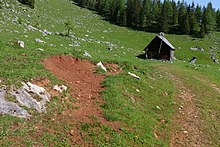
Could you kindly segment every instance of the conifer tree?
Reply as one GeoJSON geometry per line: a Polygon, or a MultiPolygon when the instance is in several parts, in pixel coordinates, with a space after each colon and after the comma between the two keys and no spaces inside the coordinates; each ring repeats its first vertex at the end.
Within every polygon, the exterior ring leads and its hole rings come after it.
{"type": "Polygon", "coordinates": [[[95,10],[96,4],[96,0],[88,0],[87,5],[89,8],[90,9],[95,10]]]}
{"type": "Polygon", "coordinates": [[[188,13],[186,12],[184,15],[184,22],[183,20],[184,23],[182,27],[183,27],[183,33],[185,34],[189,34],[190,32],[190,26],[188,13]]]}
{"type": "Polygon", "coordinates": [[[155,24],[159,22],[160,16],[162,10],[161,9],[161,4],[160,0],[153,0],[151,15],[151,21],[155,24]]]}
{"type": "Polygon", "coordinates": [[[117,22],[117,18],[119,9],[117,0],[113,0],[111,1],[110,10],[110,18],[112,22],[117,22]]]}
{"type": "Polygon", "coordinates": [[[150,0],[143,0],[142,5],[142,7],[140,13],[140,19],[139,23],[140,21],[140,26],[142,27],[146,27],[150,25],[151,21],[150,13],[151,11],[151,4],[150,0]]]}
{"type": "Polygon", "coordinates": [[[110,14],[110,10],[111,0],[99,0],[99,2],[97,6],[98,6],[98,10],[102,15],[109,16],[110,14]]]}
{"type": "Polygon", "coordinates": [[[201,29],[199,37],[204,38],[205,38],[205,31],[203,23],[201,26],[201,29]]]}
{"type": "Polygon", "coordinates": [[[126,12],[127,24],[128,26],[132,26],[132,21],[133,11],[134,7],[133,9],[134,3],[133,1],[135,0],[127,0],[126,8],[126,12]]]}
{"type": "Polygon", "coordinates": [[[203,14],[202,23],[204,26],[205,33],[207,33],[207,34],[215,30],[216,25],[216,21],[214,9],[212,8],[212,4],[210,1],[207,6],[207,8],[205,8],[203,14]]]}
{"type": "Polygon", "coordinates": [[[183,3],[179,3],[178,15],[179,29],[180,33],[184,33],[183,34],[187,31],[185,29],[187,28],[187,24],[184,23],[189,22],[185,20],[188,15],[186,15],[187,11],[186,10],[186,5],[182,2],[183,3]]]}
{"type": "Polygon", "coordinates": [[[176,2],[173,0],[172,3],[172,9],[173,13],[172,20],[172,25],[174,25],[178,24],[178,12],[176,2]]]}
{"type": "Polygon", "coordinates": [[[117,18],[117,22],[119,25],[126,26],[126,11],[125,4],[124,0],[118,0],[118,6],[119,8],[117,18]]]}
{"type": "Polygon", "coordinates": [[[198,3],[195,10],[195,16],[197,23],[201,23],[202,19],[202,10],[200,5],[199,7],[198,3]]]}
{"type": "Polygon", "coordinates": [[[169,16],[167,12],[169,11],[168,2],[167,0],[164,0],[164,3],[162,4],[162,8],[160,20],[159,22],[160,30],[164,32],[168,32],[169,30],[169,26],[170,28],[169,23],[169,16]]]}
{"type": "Polygon", "coordinates": [[[153,0],[152,4],[152,8],[150,14],[151,12],[150,18],[151,24],[151,28],[158,31],[159,29],[160,31],[160,27],[159,22],[162,9],[161,8],[162,6],[160,5],[162,5],[160,0],[153,0]]]}
{"type": "Polygon", "coordinates": [[[198,36],[202,37],[206,34],[216,30],[220,31],[220,10],[216,11],[213,8],[211,2],[205,7],[203,9],[197,4],[196,8],[193,2],[190,6],[183,1],[185,0],[176,2],[175,0],[163,0],[161,3],[161,0],[72,0],[77,3],[82,7],[86,7],[97,11],[108,20],[120,25],[131,27],[137,27],[144,30],[149,29],[153,29],[153,31],[159,31],[169,32],[171,28],[174,32],[176,29],[174,28],[178,27],[180,31],[175,33],[189,34],[198,36]]]}
{"type": "Polygon", "coordinates": [[[217,10],[216,15],[216,20],[217,26],[217,30],[220,31],[220,10],[217,10]]]}
{"type": "Polygon", "coordinates": [[[187,9],[188,13],[189,20],[190,30],[190,34],[196,34],[197,30],[198,31],[196,18],[195,15],[195,6],[193,2],[191,6],[189,4],[188,9],[188,11],[187,9]]]}
{"type": "Polygon", "coordinates": [[[140,23],[140,14],[142,7],[142,5],[141,0],[134,0],[134,3],[132,17],[132,26],[133,26],[137,27],[140,23]]]}
{"type": "Polygon", "coordinates": [[[79,4],[81,7],[85,7],[87,3],[87,0],[80,0],[79,4]]]}

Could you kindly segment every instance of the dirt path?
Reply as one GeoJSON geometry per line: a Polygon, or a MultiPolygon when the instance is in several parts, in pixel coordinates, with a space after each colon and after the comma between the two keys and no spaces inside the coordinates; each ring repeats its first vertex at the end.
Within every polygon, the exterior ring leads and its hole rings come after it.
{"type": "MultiPolygon", "coordinates": [[[[43,61],[43,63],[47,69],[51,71],[55,76],[64,81],[70,88],[72,97],[78,99],[73,104],[74,109],[65,110],[62,114],[62,116],[67,116],[68,120],[64,121],[70,121],[71,124],[75,124],[77,126],[74,128],[70,132],[73,137],[72,144],[83,145],[83,140],[78,127],[82,123],[93,123],[97,122],[106,125],[110,126],[113,130],[118,130],[120,126],[120,123],[107,121],[104,117],[100,105],[104,103],[103,99],[101,99],[100,93],[103,89],[100,83],[104,80],[105,76],[95,73],[95,65],[88,61],[75,58],[68,56],[52,56],[43,61]]],[[[117,74],[119,71],[117,65],[111,64],[106,64],[107,67],[111,67],[112,70],[107,74],[117,74]]]]}
{"type": "Polygon", "coordinates": [[[203,132],[201,130],[201,121],[199,109],[196,105],[194,93],[190,90],[190,88],[185,86],[177,76],[171,75],[172,80],[175,81],[175,86],[178,87],[179,91],[176,95],[175,97],[179,104],[179,108],[176,114],[174,115],[173,120],[173,125],[171,133],[171,142],[170,146],[175,147],[180,147],[184,146],[191,147],[200,147],[205,145],[206,143],[205,136],[203,132]]]}
{"type": "Polygon", "coordinates": [[[197,101],[196,103],[197,98],[195,94],[191,89],[191,88],[186,86],[183,82],[182,80],[189,80],[187,79],[181,79],[178,75],[173,73],[169,70],[169,73],[168,70],[172,68],[172,66],[168,66],[160,65],[162,66],[158,66],[158,68],[166,73],[169,78],[173,81],[177,90],[177,91],[174,96],[175,96],[176,106],[177,104],[177,110],[173,117],[173,125],[171,128],[170,146],[173,147],[198,147],[205,146],[209,143],[207,143],[207,139],[204,132],[202,130],[202,122],[200,109],[197,105],[197,101]]]}

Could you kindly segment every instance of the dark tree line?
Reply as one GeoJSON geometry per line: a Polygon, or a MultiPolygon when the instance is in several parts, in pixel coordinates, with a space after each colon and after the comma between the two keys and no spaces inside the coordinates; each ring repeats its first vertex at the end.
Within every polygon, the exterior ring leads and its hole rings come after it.
{"type": "Polygon", "coordinates": [[[193,3],[192,4],[188,4],[183,1],[176,2],[173,0],[165,0],[162,2],[159,0],[74,0],[79,6],[88,8],[96,11],[103,16],[108,20],[115,24],[134,28],[139,29],[146,31],[152,31],[157,32],[161,31],[167,33],[171,33],[188,34],[200,37],[205,37],[205,35],[210,33],[214,31],[220,31],[220,10],[216,10],[212,7],[212,3],[210,1],[207,6],[202,8],[202,7],[193,3]]]}

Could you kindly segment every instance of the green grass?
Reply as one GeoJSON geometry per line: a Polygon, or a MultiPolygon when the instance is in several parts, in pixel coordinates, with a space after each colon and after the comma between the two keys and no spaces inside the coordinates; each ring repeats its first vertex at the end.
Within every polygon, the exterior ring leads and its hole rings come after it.
{"type": "MultiPolygon", "coordinates": [[[[174,87],[174,83],[167,76],[166,72],[174,74],[180,78],[188,88],[190,86],[195,93],[198,100],[204,122],[203,127],[212,145],[220,145],[219,136],[220,129],[217,125],[220,123],[219,94],[209,86],[212,83],[220,87],[220,76],[219,65],[212,62],[210,56],[209,47],[217,47],[216,53],[219,60],[220,34],[216,32],[208,36],[204,39],[193,38],[185,35],[179,35],[167,34],[166,37],[176,48],[175,55],[178,60],[173,64],[163,63],[156,61],[138,59],[134,56],[141,54],[145,46],[153,39],[156,34],[131,30],[126,28],[113,25],[108,22],[102,20],[102,17],[86,9],[78,7],[66,0],[44,0],[35,2],[35,9],[31,9],[18,3],[14,0],[4,0],[4,3],[14,4],[16,13],[6,8],[0,9],[0,78],[3,82],[0,84],[9,86],[14,85],[19,85],[21,81],[27,81],[39,77],[45,77],[51,80],[53,85],[61,82],[42,66],[42,60],[51,55],[66,54],[89,60],[95,63],[100,61],[117,63],[123,68],[124,72],[116,76],[108,76],[102,84],[106,87],[102,93],[102,97],[106,102],[101,106],[107,120],[121,122],[120,132],[114,131],[110,127],[103,125],[98,122],[93,124],[81,124],[80,129],[83,138],[87,144],[92,144],[96,146],[169,146],[170,136],[170,128],[172,124],[172,117],[175,112],[174,100],[174,95],[179,87],[174,87]],[[72,27],[71,34],[80,39],[65,37],[54,35],[55,32],[67,32],[64,22],[69,21],[72,27]],[[46,29],[54,34],[52,35],[44,36],[38,31],[31,31],[26,28],[29,24],[42,30],[46,29]],[[20,48],[16,45],[11,43],[22,39],[25,43],[25,49],[20,48]],[[197,51],[190,51],[189,49],[194,46],[198,46],[205,49],[204,53],[197,51]],[[194,55],[198,58],[195,66],[187,64],[194,55]],[[131,72],[140,76],[140,80],[134,79],[126,73],[131,72]],[[109,51],[106,44],[102,41],[114,44],[113,50],[109,51]],[[91,54],[92,58],[83,57],[84,50],[91,54]],[[36,43],[34,38],[39,38],[47,43],[36,43]],[[80,46],[71,46],[68,44],[73,44],[80,41],[80,46]],[[164,65],[164,71],[157,67],[161,65],[164,65]],[[12,23],[13,19],[17,19],[17,23],[12,23]],[[38,51],[37,48],[41,48],[45,51],[38,51]],[[206,83],[197,79],[205,79],[206,83]],[[165,120],[165,123],[161,124],[160,120],[165,120]],[[154,137],[155,132],[159,138],[154,137]]],[[[15,146],[24,145],[31,146],[35,145],[46,146],[66,146],[71,144],[70,129],[76,126],[69,123],[71,119],[61,113],[69,109],[77,109],[71,107],[71,102],[65,99],[66,95],[70,99],[69,93],[64,93],[62,97],[54,97],[51,102],[47,105],[47,114],[37,114],[34,110],[30,110],[33,117],[29,120],[25,120],[5,115],[0,117],[0,146],[15,146]],[[53,118],[57,118],[58,116],[59,120],[54,121],[53,118]]],[[[97,70],[97,73],[103,72],[97,70]]]]}
{"type": "Polygon", "coordinates": [[[193,66],[189,66],[183,67],[181,66],[183,65],[174,65],[176,66],[180,66],[182,67],[176,67],[168,66],[166,70],[171,72],[176,76],[178,76],[184,84],[192,90],[196,95],[196,104],[201,112],[202,122],[202,127],[201,127],[204,132],[206,132],[206,135],[208,138],[210,145],[215,146],[219,144],[220,136],[219,132],[220,128],[218,124],[220,123],[219,116],[220,109],[219,104],[220,97],[219,96],[219,92],[213,88],[212,84],[214,84],[218,87],[220,86],[219,83],[219,75],[212,74],[218,72],[215,68],[213,68],[209,67],[207,71],[207,67],[202,67],[201,65],[197,67],[193,66]],[[203,76],[205,72],[206,76],[203,76]]]}

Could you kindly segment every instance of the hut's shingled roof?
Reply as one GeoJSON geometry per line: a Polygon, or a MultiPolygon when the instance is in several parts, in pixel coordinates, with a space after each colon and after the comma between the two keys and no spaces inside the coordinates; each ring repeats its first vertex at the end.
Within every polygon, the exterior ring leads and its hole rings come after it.
{"type": "Polygon", "coordinates": [[[158,35],[156,36],[158,37],[165,43],[172,49],[175,50],[175,48],[164,36],[158,35]]]}

